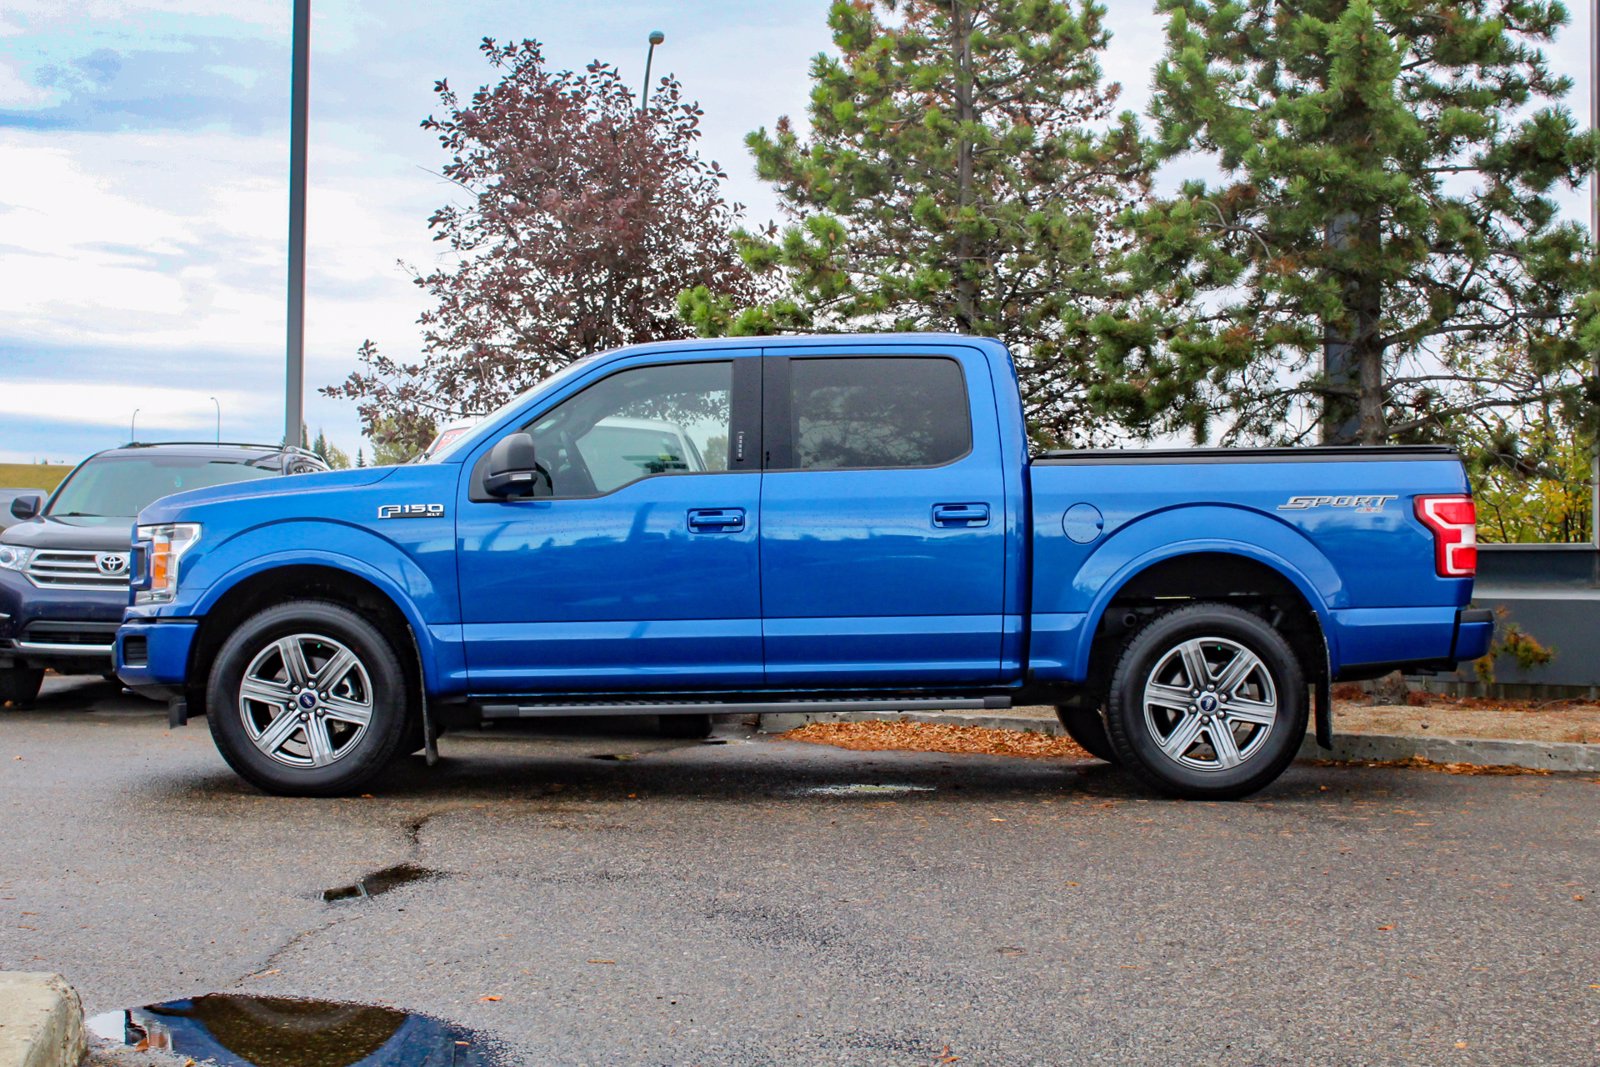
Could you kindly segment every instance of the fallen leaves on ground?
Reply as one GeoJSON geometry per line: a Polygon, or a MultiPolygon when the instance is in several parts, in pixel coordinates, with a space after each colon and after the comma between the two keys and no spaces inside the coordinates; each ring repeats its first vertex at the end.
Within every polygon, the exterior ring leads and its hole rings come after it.
{"type": "Polygon", "coordinates": [[[859,751],[884,751],[888,750],[980,754],[1033,758],[1068,758],[1085,760],[1093,757],[1068,738],[1035,733],[971,726],[905,722],[868,721],[848,723],[814,723],[780,734],[783,739],[835,746],[859,751]]]}
{"type": "Polygon", "coordinates": [[[1549,769],[1501,765],[1481,765],[1457,762],[1439,762],[1417,756],[1404,759],[1392,760],[1354,760],[1350,761],[1322,760],[1311,761],[1314,765],[1326,766],[1358,765],[1364,767],[1414,769],[1450,774],[1469,776],[1548,776],[1552,773],[1549,769]]]}

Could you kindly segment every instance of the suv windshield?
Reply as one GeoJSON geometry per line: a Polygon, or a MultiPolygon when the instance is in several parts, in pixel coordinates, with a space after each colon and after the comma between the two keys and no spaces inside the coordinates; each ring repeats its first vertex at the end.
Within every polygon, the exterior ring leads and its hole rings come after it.
{"type": "Polygon", "coordinates": [[[194,456],[163,456],[156,454],[125,454],[100,456],[85,463],[59,489],[46,514],[59,517],[113,518],[129,522],[152,501],[173,493],[227,483],[281,475],[279,458],[274,454],[256,457],[209,458],[194,456]]]}

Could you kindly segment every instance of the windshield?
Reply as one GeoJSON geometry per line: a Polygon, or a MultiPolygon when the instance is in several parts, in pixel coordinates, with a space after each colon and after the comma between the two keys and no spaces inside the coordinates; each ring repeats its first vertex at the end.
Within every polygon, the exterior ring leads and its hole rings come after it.
{"type": "Polygon", "coordinates": [[[164,456],[152,454],[109,455],[91,459],[70,476],[58,491],[47,512],[50,516],[132,520],[146,505],[163,496],[187,490],[280,475],[279,458],[275,453],[254,457],[207,458],[191,456],[164,456]]]}
{"type": "Polygon", "coordinates": [[[602,352],[577,360],[514,397],[481,419],[468,431],[447,442],[439,442],[434,449],[417,461],[421,463],[439,463],[449,458],[474,436],[472,430],[495,424],[512,411],[520,407],[535,393],[557,386],[589,365],[602,352]]]}

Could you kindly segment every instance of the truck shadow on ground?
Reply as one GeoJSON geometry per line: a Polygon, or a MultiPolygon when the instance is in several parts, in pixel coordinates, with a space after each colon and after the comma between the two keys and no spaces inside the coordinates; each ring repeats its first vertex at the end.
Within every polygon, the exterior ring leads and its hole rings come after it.
{"type": "MultiPolygon", "coordinates": [[[[609,733],[598,737],[564,736],[523,742],[446,737],[438,765],[427,767],[421,755],[404,758],[375,782],[362,798],[389,801],[518,802],[538,806],[576,804],[692,802],[762,803],[895,802],[974,806],[1008,800],[1052,800],[1089,803],[1130,801],[1212,806],[1212,802],[1179,801],[1157,795],[1118,768],[1100,762],[895,751],[853,751],[757,736],[720,736],[710,744],[609,733]]],[[[1345,769],[1298,765],[1258,797],[1223,804],[1325,804],[1329,780],[1345,769]]],[[[262,793],[230,774],[222,772],[171,782],[170,795],[195,799],[227,796],[262,797],[262,793]]],[[[317,804],[329,801],[297,800],[286,803],[317,804]]]]}

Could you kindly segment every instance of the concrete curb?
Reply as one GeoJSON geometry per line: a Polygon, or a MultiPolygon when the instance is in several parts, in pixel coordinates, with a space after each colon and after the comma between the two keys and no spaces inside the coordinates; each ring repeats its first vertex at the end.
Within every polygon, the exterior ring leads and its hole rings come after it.
{"type": "Polygon", "coordinates": [[[1378,735],[1335,735],[1332,751],[1321,749],[1309,737],[1300,750],[1299,759],[1346,761],[1389,761],[1421,758],[1440,763],[1461,763],[1480,766],[1507,766],[1552,771],[1593,773],[1600,770],[1600,745],[1574,743],[1378,735]]]}
{"type": "Polygon", "coordinates": [[[87,1053],[82,1007],[78,995],[61,975],[46,973],[19,972],[0,972],[0,1067],[78,1067],[87,1053]]]}
{"type": "MultiPolygon", "coordinates": [[[[1418,757],[1441,763],[1462,763],[1483,766],[1509,766],[1553,771],[1590,773],[1600,771],[1600,745],[1572,743],[1378,735],[1335,735],[1333,750],[1320,749],[1309,736],[1298,754],[1298,759],[1345,761],[1395,761],[1418,757]]],[[[977,726],[1062,736],[1065,732],[1054,718],[1004,713],[918,711],[914,712],[864,712],[761,715],[759,730],[776,733],[818,722],[897,721],[964,726],[977,726]]]]}

